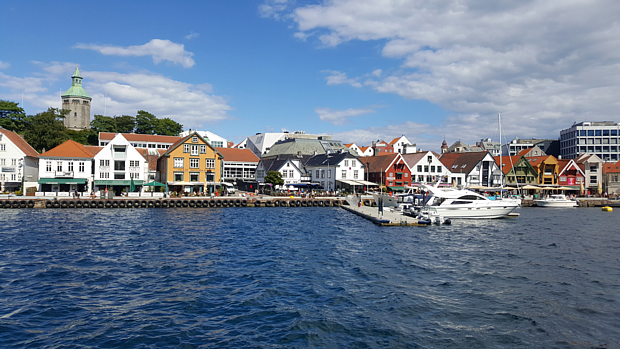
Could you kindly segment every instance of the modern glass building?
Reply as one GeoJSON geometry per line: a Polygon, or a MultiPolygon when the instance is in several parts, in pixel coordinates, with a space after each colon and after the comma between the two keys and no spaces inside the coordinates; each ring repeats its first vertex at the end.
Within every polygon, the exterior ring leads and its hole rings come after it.
{"type": "Polygon", "coordinates": [[[560,132],[560,155],[565,159],[573,159],[584,153],[595,154],[604,161],[618,161],[620,158],[620,125],[613,122],[603,121],[605,122],[582,122],[573,124],[571,127],[560,132]]]}

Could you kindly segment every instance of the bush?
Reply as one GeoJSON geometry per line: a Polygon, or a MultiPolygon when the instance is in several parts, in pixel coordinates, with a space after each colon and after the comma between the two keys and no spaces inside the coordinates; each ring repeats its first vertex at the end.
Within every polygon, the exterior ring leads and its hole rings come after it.
{"type": "Polygon", "coordinates": [[[22,195],[22,191],[18,191],[20,190],[16,191],[15,190],[15,195],[20,196],[22,195]]]}
{"type": "Polygon", "coordinates": [[[26,190],[27,193],[33,193],[37,191],[37,187],[28,187],[26,190]]]}

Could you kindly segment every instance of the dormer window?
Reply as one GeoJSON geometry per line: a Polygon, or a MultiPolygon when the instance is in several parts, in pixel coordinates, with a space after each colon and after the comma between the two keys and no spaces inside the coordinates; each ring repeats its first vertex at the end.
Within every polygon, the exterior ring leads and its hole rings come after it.
{"type": "Polygon", "coordinates": [[[199,137],[196,136],[192,137],[192,143],[198,143],[198,138],[199,137]]]}

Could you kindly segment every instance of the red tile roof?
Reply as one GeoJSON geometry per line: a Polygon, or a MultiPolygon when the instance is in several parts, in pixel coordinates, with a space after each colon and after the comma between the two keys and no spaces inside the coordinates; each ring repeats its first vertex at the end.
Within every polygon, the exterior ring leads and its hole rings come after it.
{"type": "Polygon", "coordinates": [[[365,157],[359,160],[366,164],[368,163],[369,172],[385,172],[394,161],[396,157],[398,157],[401,155],[398,153],[390,153],[385,155],[377,156],[365,157]]]}
{"type": "MultiPolygon", "coordinates": [[[[174,143],[180,139],[180,137],[176,136],[151,135],[130,133],[121,133],[126,140],[130,142],[149,142],[170,143],[174,143]]],[[[99,132],[99,140],[111,141],[118,133],[99,132]]]]}
{"type": "Polygon", "coordinates": [[[53,157],[76,158],[93,158],[96,153],[93,153],[83,145],[79,143],[72,140],[67,140],[61,144],[39,155],[42,157],[53,157]]]}
{"type": "Polygon", "coordinates": [[[93,154],[93,156],[97,155],[104,147],[88,145],[86,146],[84,146],[87,150],[93,154]]]}
{"type": "Polygon", "coordinates": [[[217,147],[216,150],[220,152],[224,157],[224,161],[250,162],[257,163],[261,160],[250,150],[248,149],[224,148],[217,147]]]}
{"type": "Polygon", "coordinates": [[[394,138],[393,140],[389,142],[390,145],[394,145],[401,137],[397,137],[399,138],[394,138]]]}
{"type": "MultiPolygon", "coordinates": [[[[503,156],[502,159],[502,171],[504,174],[508,174],[513,167],[519,162],[522,157],[521,155],[517,155],[513,156],[503,156]]],[[[495,160],[499,167],[500,163],[500,157],[495,157],[495,160]]]]}
{"type": "Polygon", "coordinates": [[[604,163],[603,166],[603,173],[620,173],[620,161],[619,161],[615,163],[604,163]]]}
{"type": "Polygon", "coordinates": [[[11,131],[4,129],[0,128],[0,132],[13,143],[23,152],[30,157],[38,157],[39,153],[26,142],[22,137],[15,133],[11,131]]]}

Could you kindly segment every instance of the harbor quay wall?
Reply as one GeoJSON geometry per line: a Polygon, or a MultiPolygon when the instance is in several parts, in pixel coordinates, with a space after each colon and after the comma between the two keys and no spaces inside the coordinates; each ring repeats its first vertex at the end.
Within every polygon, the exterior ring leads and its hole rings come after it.
{"type": "Polygon", "coordinates": [[[15,197],[0,200],[0,209],[37,208],[163,208],[180,207],[203,208],[242,207],[330,207],[343,205],[344,201],[338,198],[318,198],[314,199],[304,198],[288,198],[266,197],[253,198],[237,197],[197,198],[188,197],[186,198],[160,198],[156,199],[150,198],[79,199],[70,198],[56,199],[36,199],[24,197],[15,197]]]}

